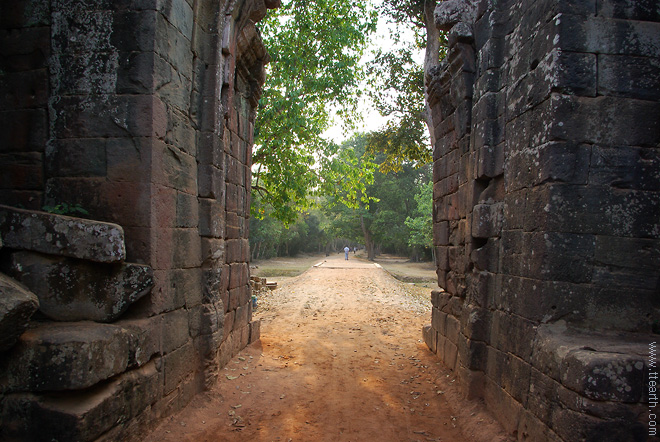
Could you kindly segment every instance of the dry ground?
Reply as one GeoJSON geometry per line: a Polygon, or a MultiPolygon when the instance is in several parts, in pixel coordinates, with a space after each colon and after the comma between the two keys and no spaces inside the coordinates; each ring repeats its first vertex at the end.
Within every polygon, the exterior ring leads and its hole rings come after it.
{"type": "Polygon", "coordinates": [[[255,317],[262,320],[261,341],[247,348],[232,360],[222,372],[220,381],[212,391],[198,397],[183,411],[167,420],[149,437],[148,441],[329,441],[508,441],[501,429],[477,403],[464,401],[457,390],[453,377],[421,341],[421,327],[430,321],[429,289],[400,282],[374,264],[354,258],[345,261],[342,255],[322,256],[323,262],[298,276],[280,279],[278,289],[260,298],[255,317]]]}

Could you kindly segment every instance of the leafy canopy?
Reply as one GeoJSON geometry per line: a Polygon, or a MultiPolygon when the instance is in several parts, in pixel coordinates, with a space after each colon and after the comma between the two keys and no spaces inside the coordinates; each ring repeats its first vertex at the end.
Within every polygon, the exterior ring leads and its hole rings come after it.
{"type": "Polygon", "coordinates": [[[382,115],[390,117],[387,124],[370,135],[368,142],[369,151],[382,152],[387,155],[381,165],[383,171],[395,171],[400,169],[405,162],[420,165],[430,163],[432,156],[426,126],[424,91],[424,70],[419,58],[420,53],[426,46],[426,27],[424,11],[425,0],[383,0],[378,11],[388,24],[390,35],[394,43],[392,48],[377,48],[374,55],[374,62],[369,65],[367,72],[370,83],[370,97],[375,106],[382,115]]]}
{"type": "Polygon", "coordinates": [[[337,146],[321,137],[332,121],[329,109],[336,106],[339,115],[349,121],[354,118],[360,83],[364,74],[359,62],[376,22],[376,12],[368,7],[368,0],[290,0],[261,22],[263,38],[272,60],[268,67],[268,74],[255,125],[255,148],[253,159],[255,179],[253,187],[273,210],[271,215],[287,222],[294,222],[298,212],[308,208],[311,200],[307,197],[312,192],[328,191],[329,187],[336,185],[352,185],[354,177],[340,164],[336,164],[337,146]]]}

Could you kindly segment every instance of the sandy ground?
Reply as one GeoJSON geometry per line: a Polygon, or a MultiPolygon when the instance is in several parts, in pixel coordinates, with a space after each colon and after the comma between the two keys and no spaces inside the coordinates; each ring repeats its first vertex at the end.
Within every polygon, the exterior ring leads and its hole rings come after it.
{"type": "Polygon", "coordinates": [[[430,321],[429,289],[400,282],[373,263],[331,255],[318,265],[296,277],[280,281],[278,289],[261,298],[254,317],[262,320],[261,340],[238,354],[222,372],[220,381],[213,390],[195,398],[188,407],[159,426],[147,441],[333,441],[508,441],[501,429],[477,402],[466,402],[458,393],[453,374],[445,368],[421,340],[421,327],[430,321]]]}

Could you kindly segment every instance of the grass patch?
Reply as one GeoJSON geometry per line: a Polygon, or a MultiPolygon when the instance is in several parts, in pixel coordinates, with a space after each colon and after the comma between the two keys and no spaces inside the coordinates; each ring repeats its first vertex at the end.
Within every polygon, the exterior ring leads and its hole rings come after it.
{"type": "Polygon", "coordinates": [[[265,268],[259,267],[252,272],[255,276],[268,278],[271,277],[294,277],[300,275],[310,267],[300,268],[265,268]]]}

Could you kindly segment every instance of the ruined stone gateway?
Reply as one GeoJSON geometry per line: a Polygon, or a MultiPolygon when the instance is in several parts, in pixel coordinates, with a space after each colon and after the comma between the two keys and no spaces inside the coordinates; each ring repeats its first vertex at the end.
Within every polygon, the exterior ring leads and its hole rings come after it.
{"type": "Polygon", "coordinates": [[[248,343],[259,338],[259,324],[251,320],[248,237],[251,153],[253,124],[268,57],[255,25],[278,0],[13,0],[0,3],[0,202],[0,394],[0,440],[78,441],[139,439],[140,432],[186,405],[193,396],[215,381],[219,368],[248,343]],[[76,216],[83,210],[89,219],[39,212],[45,206],[76,216]]]}
{"type": "MultiPolygon", "coordinates": [[[[140,433],[181,408],[216,379],[219,368],[248,343],[259,338],[259,324],[251,320],[248,231],[253,123],[268,58],[255,25],[279,0],[7,0],[0,3],[0,303],[0,440],[138,441],[140,433]]],[[[649,343],[656,341],[660,309],[660,9],[654,0],[453,0],[438,2],[434,22],[450,36],[447,58],[426,67],[434,162],[434,231],[441,291],[433,293],[432,323],[423,331],[428,347],[457,374],[468,397],[483,399],[509,432],[529,441],[644,441],[649,429],[649,343]]]]}
{"type": "Polygon", "coordinates": [[[434,154],[434,235],[440,292],[433,292],[432,324],[423,330],[427,345],[459,376],[463,390],[472,398],[482,398],[509,432],[529,441],[643,441],[655,429],[649,406],[655,400],[649,390],[649,344],[657,340],[660,305],[660,9],[658,1],[598,0],[571,1],[559,0],[452,0],[437,3],[434,23],[450,37],[447,58],[426,68],[434,154]]]}

